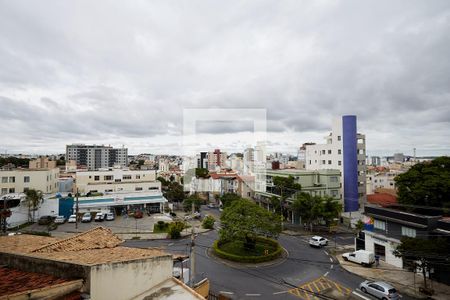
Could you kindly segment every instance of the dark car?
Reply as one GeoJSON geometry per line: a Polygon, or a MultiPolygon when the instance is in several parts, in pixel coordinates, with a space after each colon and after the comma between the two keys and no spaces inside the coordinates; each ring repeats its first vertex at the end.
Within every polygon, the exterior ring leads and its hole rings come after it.
{"type": "Polygon", "coordinates": [[[38,221],[38,224],[41,225],[48,225],[52,223],[54,221],[55,217],[51,216],[41,216],[38,221]]]}
{"type": "Polygon", "coordinates": [[[137,210],[134,214],[134,218],[138,219],[136,218],[142,218],[143,216],[143,212],[139,210],[137,210]]]}

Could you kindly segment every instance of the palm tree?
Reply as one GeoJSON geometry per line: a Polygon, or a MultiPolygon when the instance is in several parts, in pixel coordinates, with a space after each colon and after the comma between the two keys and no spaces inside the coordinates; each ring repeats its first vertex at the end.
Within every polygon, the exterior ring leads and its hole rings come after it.
{"type": "Polygon", "coordinates": [[[25,201],[27,206],[28,206],[28,217],[29,221],[34,221],[35,219],[35,212],[43,200],[43,195],[42,191],[33,189],[30,189],[25,192],[26,197],[25,201]]]}

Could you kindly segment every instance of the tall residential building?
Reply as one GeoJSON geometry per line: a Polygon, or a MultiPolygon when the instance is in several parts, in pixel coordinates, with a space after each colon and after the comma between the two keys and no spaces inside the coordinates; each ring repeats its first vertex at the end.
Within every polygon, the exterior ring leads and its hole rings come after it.
{"type": "Polygon", "coordinates": [[[337,169],[341,171],[342,175],[342,189],[341,193],[344,201],[344,212],[358,211],[360,205],[363,205],[366,201],[366,185],[365,144],[365,135],[361,134],[357,132],[357,118],[353,115],[346,115],[333,121],[332,131],[326,138],[326,144],[306,145],[306,153],[305,157],[307,170],[329,169],[337,169]]]}
{"type": "Polygon", "coordinates": [[[227,153],[225,152],[221,152],[220,149],[215,149],[214,152],[209,152],[208,155],[208,170],[212,171],[216,171],[216,169],[220,169],[224,167],[226,167],[227,153]]]}
{"type": "Polygon", "coordinates": [[[197,164],[197,168],[201,168],[208,169],[208,163],[207,156],[207,152],[200,152],[199,156],[198,157],[197,164]]]}
{"type": "Polygon", "coordinates": [[[73,144],[66,146],[66,161],[75,160],[78,166],[87,168],[90,170],[96,170],[98,169],[112,167],[116,165],[119,165],[123,167],[128,165],[128,148],[114,148],[110,146],[98,145],[73,144]]]}

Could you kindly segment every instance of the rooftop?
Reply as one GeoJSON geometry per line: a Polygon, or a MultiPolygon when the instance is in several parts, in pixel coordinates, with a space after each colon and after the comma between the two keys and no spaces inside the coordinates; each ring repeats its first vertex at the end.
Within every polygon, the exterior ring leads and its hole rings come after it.
{"type": "Polygon", "coordinates": [[[49,245],[59,240],[55,238],[42,236],[22,234],[23,235],[5,236],[0,236],[0,252],[4,252],[22,254],[29,253],[38,248],[49,245]]]}
{"type": "Polygon", "coordinates": [[[30,272],[26,272],[15,269],[4,267],[0,267],[0,296],[10,295],[32,290],[41,289],[50,286],[71,281],[69,280],[60,278],[50,275],[43,274],[39,273],[30,272]]]}

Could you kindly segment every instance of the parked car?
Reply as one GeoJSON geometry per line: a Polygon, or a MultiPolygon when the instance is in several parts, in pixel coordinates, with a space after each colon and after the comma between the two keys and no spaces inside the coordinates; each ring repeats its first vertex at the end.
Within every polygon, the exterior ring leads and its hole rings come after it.
{"type": "Polygon", "coordinates": [[[55,217],[51,216],[47,215],[49,216],[41,216],[38,221],[38,224],[41,225],[48,225],[52,223],[54,221],[55,217]]]}
{"type": "Polygon", "coordinates": [[[371,266],[375,261],[374,253],[369,251],[363,250],[358,250],[356,251],[342,254],[342,257],[347,261],[351,261],[360,264],[364,266],[371,266]]]}
{"type": "Polygon", "coordinates": [[[385,300],[396,300],[400,298],[399,294],[398,294],[396,289],[391,285],[385,282],[379,281],[373,282],[375,281],[370,281],[366,280],[359,285],[360,290],[365,293],[367,293],[377,298],[385,300]]]}
{"type": "Polygon", "coordinates": [[[59,224],[64,224],[66,222],[66,218],[63,216],[57,216],[54,221],[54,223],[59,224]]]}
{"type": "Polygon", "coordinates": [[[91,222],[92,220],[92,218],[91,213],[87,212],[82,216],[82,218],[81,222],[91,222]]]}
{"type": "Polygon", "coordinates": [[[322,247],[328,245],[328,241],[327,239],[320,236],[312,236],[309,241],[309,245],[313,247],[322,247]]]}
{"type": "Polygon", "coordinates": [[[95,217],[94,221],[97,222],[102,222],[104,219],[104,214],[100,212],[98,212],[95,217]]]}
{"type": "Polygon", "coordinates": [[[77,219],[76,215],[72,214],[74,215],[70,215],[68,219],[68,223],[76,223],[77,219]]]}
{"type": "Polygon", "coordinates": [[[115,218],[114,214],[110,212],[106,214],[106,221],[113,221],[115,218]]]}
{"type": "Polygon", "coordinates": [[[143,212],[139,210],[138,210],[134,212],[134,218],[138,219],[136,218],[142,218],[143,216],[143,212]]]}

